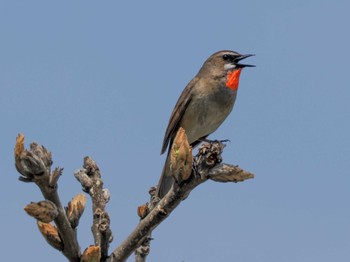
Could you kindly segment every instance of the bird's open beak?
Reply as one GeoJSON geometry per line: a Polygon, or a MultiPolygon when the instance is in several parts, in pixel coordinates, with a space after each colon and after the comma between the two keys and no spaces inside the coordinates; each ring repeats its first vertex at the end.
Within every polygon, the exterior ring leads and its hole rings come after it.
{"type": "Polygon", "coordinates": [[[253,56],[256,56],[253,54],[245,54],[247,55],[242,55],[238,57],[234,60],[234,62],[236,66],[236,68],[252,67],[255,67],[255,65],[245,64],[241,64],[238,62],[246,58],[253,56]]]}

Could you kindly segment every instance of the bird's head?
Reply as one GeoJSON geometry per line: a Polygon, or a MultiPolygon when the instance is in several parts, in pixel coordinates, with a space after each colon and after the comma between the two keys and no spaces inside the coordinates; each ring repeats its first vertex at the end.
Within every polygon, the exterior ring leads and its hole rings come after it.
{"type": "Polygon", "coordinates": [[[255,55],[251,54],[247,54],[243,55],[238,53],[234,51],[227,50],[223,50],[215,53],[208,58],[204,63],[199,73],[203,76],[205,75],[210,77],[219,78],[223,78],[227,87],[233,90],[238,90],[239,78],[242,69],[246,67],[256,67],[253,65],[240,63],[240,61],[244,59],[255,55]]]}

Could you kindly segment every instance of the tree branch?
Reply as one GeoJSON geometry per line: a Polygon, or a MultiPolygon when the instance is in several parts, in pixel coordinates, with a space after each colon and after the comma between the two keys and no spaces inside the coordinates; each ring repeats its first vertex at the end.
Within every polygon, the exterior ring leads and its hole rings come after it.
{"type": "Polygon", "coordinates": [[[183,140],[187,141],[187,137],[182,134],[180,128],[179,141],[175,138],[172,150],[173,157],[177,163],[172,169],[176,182],[170,190],[154,207],[145,218],[141,220],[134,230],[122,244],[114,250],[108,261],[114,262],[116,261],[121,262],[126,260],[136,248],[138,248],[158,225],[169,216],[174,209],[180,204],[182,200],[186,199],[192,190],[199,185],[209,179],[221,182],[241,182],[247,179],[255,178],[253,174],[243,170],[237,166],[223,164],[219,164],[221,161],[221,156],[224,146],[221,142],[217,141],[202,144],[193,162],[193,168],[190,176],[186,175],[187,169],[185,165],[189,164],[183,160],[187,158],[187,153],[190,148],[183,140]],[[183,156],[180,152],[184,152],[183,156]]]}
{"type": "Polygon", "coordinates": [[[215,141],[202,144],[196,156],[192,157],[192,149],[188,143],[184,129],[180,128],[173,142],[170,155],[170,175],[174,177],[175,182],[167,194],[161,200],[155,195],[155,188],[151,188],[149,192],[151,197],[150,202],[137,208],[141,220],[132,233],[108,257],[108,249],[113,237],[110,228],[110,221],[109,216],[105,209],[110,195],[108,189],[103,188],[103,183],[98,166],[90,157],[85,157],[83,167],[73,173],[84,189],[92,198],[93,220],[92,229],[95,245],[85,249],[82,256],[76,234],[76,229],[85,206],[86,200],[85,195],[79,194],[73,198],[65,210],[62,205],[57,190],[57,183],[63,169],[57,167],[51,172],[52,161],[51,154],[46,148],[36,143],[30,143],[30,150],[24,149],[24,135],[18,135],[15,148],[15,162],[17,170],[21,175],[20,180],[24,182],[34,182],[40,189],[46,201],[29,204],[25,209],[27,213],[37,219],[39,229],[49,244],[61,252],[72,262],[99,261],[120,262],[125,261],[136,249],[135,258],[137,262],[144,262],[150,250],[151,232],[164,220],[168,217],[171,213],[183,200],[187,198],[193,189],[209,179],[218,182],[242,182],[247,179],[255,178],[253,174],[236,166],[222,163],[221,155],[225,145],[219,141],[215,141]],[[53,220],[57,227],[49,223],[53,220]]]}
{"type": "MultiPolygon", "coordinates": [[[[143,220],[155,206],[159,201],[159,199],[156,195],[156,189],[155,187],[151,187],[149,191],[150,198],[150,202],[138,207],[138,214],[141,220],[143,220]]],[[[141,244],[135,251],[135,262],[145,262],[148,255],[149,255],[150,251],[150,244],[152,239],[151,235],[151,231],[144,239],[141,244]]]]}
{"type": "Polygon", "coordinates": [[[100,173],[99,168],[96,163],[93,159],[89,157],[85,157],[84,160],[83,168],[76,171],[74,174],[76,178],[81,184],[83,188],[83,191],[87,192],[91,197],[92,201],[93,217],[93,224],[91,229],[93,233],[95,246],[99,246],[100,248],[102,262],[108,257],[108,252],[109,244],[113,239],[112,232],[110,228],[110,219],[108,213],[105,209],[106,205],[110,199],[110,195],[109,190],[103,187],[103,182],[100,173]]]}
{"type": "Polygon", "coordinates": [[[72,228],[65,211],[61,203],[57,190],[57,182],[63,170],[57,167],[51,174],[52,159],[51,154],[46,148],[35,143],[31,143],[29,151],[24,148],[24,136],[21,134],[17,137],[15,149],[15,164],[18,171],[22,176],[18,179],[25,182],[34,182],[40,189],[45,199],[50,201],[57,207],[57,215],[54,219],[58,231],[58,235],[62,242],[62,253],[71,261],[79,261],[80,255],[80,248],[77,241],[76,230],[72,228]]]}

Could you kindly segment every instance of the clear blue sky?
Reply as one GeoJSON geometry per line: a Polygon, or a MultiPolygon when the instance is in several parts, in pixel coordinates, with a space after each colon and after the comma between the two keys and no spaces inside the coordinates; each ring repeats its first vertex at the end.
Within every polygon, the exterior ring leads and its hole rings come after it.
{"type": "MultiPolygon", "coordinates": [[[[193,3],[189,1],[101,1],[3,1],[0,5],[0,107],[1,125],[0,148],[0,171],[3,181],[0,195],[1,213],[1,251],[3,261],[63,261],[63,256],[46,244],[36,227],[35,221],[24,213],[23,208],[28,202],[43,200],[35,185],[18,183],[12,151],[18,132],[25,133],[27,143],[37,141],[53,152],[54,166],[64,167],[64,175],[60,178],[59,190],[64,204],[81,190],[73,175],[74,170],[81,167],[84,156],[89,155],[99,163],[105,184],[112,192],[108,210],[112,220],[111,226],[115,237],[111,246],[115,247],[128,235],[138,222],[136,207],[148,200],[148,189],[157,183],[165,158],[159,154],[168,119],[178,96],[209,55],[221,49],[230,49],[243,53],[255,53],[256,57],[248,59],[258,67],[243,70],[236,106],[228,119],[210,138],[231,139],[224,153],[224,162],[236,164],[256,174],[256,179],[237,184],[222,184],[208,182],[196,189],[154,233],[149,261],[170,261],[311,262],[346,261],[350,258],[350,168],[349,48],[350,2],[345,0],[331,1],[314,0],[306,1],[210,1],[193,3]]],[[[83,249],[92,243],[90,206],[89,205],[79,227],[79,239],[83,249]]]]}

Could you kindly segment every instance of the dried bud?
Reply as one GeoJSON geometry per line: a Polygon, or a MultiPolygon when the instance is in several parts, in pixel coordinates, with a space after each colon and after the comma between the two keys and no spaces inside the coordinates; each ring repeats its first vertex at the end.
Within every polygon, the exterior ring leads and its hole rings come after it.
{"type": "Polygon", "coordinates": [[[63,168],[56,167],[52,173],[49,179],[49,186],[53,188],[55,188],[57,185],[58,180],[61,175],[62,175],[63,169],[63,168]]]}
{"type": "Polygon", "coordinates": [[[143,205],[142,205],[137,208],[137,212],[138,216],[142,219],[144,218],[148,215],[149,211],[148,207],[148,203],[143,205]]]}
{"type": "Polygon", "coordinates": [[[148,192],[152,198],[155,194],[156,192],[156,187],[151,187],[148,192]]]}
{"type": "Polygon", "coordinates": [[[29,151],[24,148],[24,138],[23,134],[19,134],[16,140],[16,143],[14,151],[15,157],[15,164],[17,171],[24,177],[20,177],[20,180],[27,182],[32,182],[35,176],[39,176],[45,174],[50,174],[50,168],[52,164],[52,160],[51,153],[44,147],[35,143],[31,143],[29,151]]]}
{"type": "Polygon", "coordinates": [[[110,220],[109,216],[107,212],[102,212],[102,215],[101,213],[98,229],[102,232],[108,232],[106,231],[110,230],[110,220]]]}
{"type": "Polygon", "coordinates": [[[29,203],[24,209],[27,213],[29,215],[44,223],[48,223],[52,221],[58,216],[58,212],[57,208],[53,202],[46,200],[37,203],[33,202],[32,201],[30,205],[29,203]]]}
{"type": "Polygon", "coordinates": [[[110,199],[110,192],[107,188],[103,188],[105,189],[102,189],[103,197],[105,201],[105,203],[108,203],[110,199]]]}
{"type": "Polygon", "coordinates": [[[205,143],[201,145],[195,158],[196,168],[197,174],[199,174],[202,180],[208,179],[208,171],[216,165],[222,162],[222,158],[221,155],[225,146],[226,145],[221,142],[225,142],[224,141],[220,141],[214,140],[216,141],[212,141],[205,143]]]}
{"type": "Polygon", "coordinates": [[[24,135],[22,134],[18,134],[17,138],[16,139],[15,149],[14,151],[15,155],[15,159],[20,157],[22,153],[23,153],[25,149],[24,148],[24,135]]]}
{"type": "Polygon", "coordinates": [[[82,186],[84,191],[87,192],[91,189],[93,185],[93,180],[86,174],[87,170],[85,169],[79,169],[74,172],[74,174],[75,178],[80,182],[82,186]]]}
{"type": "MultiPolygon", "coordinates": [[[[206,165],[211,168],[217,164],[222,162],[222,158],[221,155],[225,146],[226,145],[221,142],[223,141],[213,141],[206,143],[202,144],[200,148],[197,156],[200,157],[204,158],[205,160],[206,165]]],[[[226,141],[228,140],[223,140],[226,141]]]]}
{"type": "Polygon", "coordinates": [[[108,230],[109,230],[110,223],[110,219],[108,213],[104,211],[104,210],[100,208],[96,208],[96,209],[93,214],[93,219],[98,219],[98,229],[103,232],[105,232],[108,230]]]}
{"type": "Polygon", "coordinates": [[[53,247],[58,250],[61,251],[63,250],[63,244],[58,232],[57,228],[53,225],[48,223],[44,223],[39,221],[37,221],[37,224],[40,231],[44,237],[47,242],[53,247]]]}
{"type": "Polygon", "coordinates": [[[180,128],[177,133],[174,140],[171,150],[171,170],[173,175],[177,182],[181,183],[180,182],[188,180],[191,174],[192,170],[192,164],[193,158],[192,153],[192,149],[188,142],[186,133],[184,129],[180,128]]]}
{"type": "Polygon", "coordinates": [[[94,246],[92,245],[85,249],[81,257],[81,262],[99,262],[101,257],[100,247],[98,246],[94,246]]]}
{"type": "Polygon", "coordinates": [[[72,228],[76,228],[78,226],[80,217],[82,216],[86,203],[86,199],[85,195],[81,194],[78,194],[69,202],[66,211],[68,219],[72,227],[72,228]]]}
{"type": "Polygon", "coordinates": [[[217,182],[241,182],[245,180],[254,178],[254,174],[253,174],[242,169],[238,166],[229,165],[225,164],[220,164],[218,165],[217,165],[209,171],[209,179],[210,179],[217,182]]]}
{"type": "Polygon", "coordinates": [[[30,144],[30,151],[37,156],[42,160],[45,166],[50,166],[53,164],[51,152],[46,149],[45,147],[38,144],[34,142],[30,144]]]}
{"type": "Polygon", "coordinates": [[[99,172],[99,168],[96,163],[91,157],[88,156],[84,158],[84,162],[83,167],[87,170],[88,174],[91,173],[99,172]]]}

